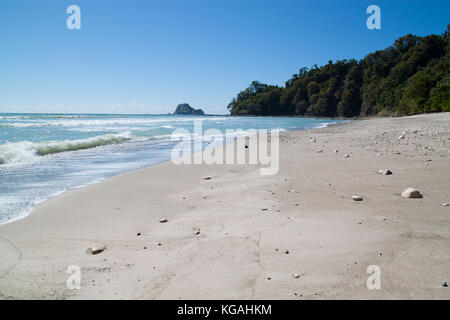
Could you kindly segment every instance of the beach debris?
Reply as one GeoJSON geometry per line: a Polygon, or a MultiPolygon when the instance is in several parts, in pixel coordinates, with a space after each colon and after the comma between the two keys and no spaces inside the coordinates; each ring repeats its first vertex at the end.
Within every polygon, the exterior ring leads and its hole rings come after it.
{"type": "Polygon", "coordinates": [[[295,206],[298,206],[300,204],[297,202],[295,202],[295,206]]]}
{"type": "Polygon", "coordinates": [[[405,135],[403,134],[398,137],[399,140],[403,140],[405,137],[405,135]]]}
{"type": "Polygon", "coordinates": [[[200,233],[200,228],[196,228],[194,231],[195,236],[196,235],[199,235],[200,233]]]}
{"type": "Polygon", "coordinates": [[[245,145],[246,150],[248,147],[248,145],[245,145]]]}
{"type": "Polygon", "coordinates": [[[360,195],[352,195],[352,199],[355,201],[363,201],[363,197],[360,195]]]}
{"type": "Polygon", "coordinates": [[[381,169],[383,170],[379,170],[378,172],[383,175],[392,175],[392,171],[388,169],[381,169]]]}
{"type": "Polygon", "coordinates": [[[449,203],[444,203],[443,206],[449,206],[449,203]]]}
{"type": "Polygon", "coordinates": [[[138,231],[137,236],[140,236],[142,234],[139,232],[138,231]]]}
{"type": "Polygon", "coordinates": [[[205,177],[202,179],[207,180],[211,180],[212,178],[208,176],[209,177],[205,177]]]}
{"type": "Polygon", "coordinates": [[[168,221],[168,219],[164,218],[163,218],[158,221],[161,223],[167,223],[168,221]]]}
{"type": "Polygon", "coordinates": [[[271,280],[271,277],[267,277],[267,280],[271,280]]]}
{"type": "Polygon", "coordinates": [[[349,154],[345,154],[344,157],[345,158],[349,158],[351,156],[349,154]]]}
{"type": "Polygon", "coordinates": [[[300,278],[300,275],[296,273],[292,276],[296,279],[300,278]]]}
{"type": "Polygon", "coordinates": [[[335,148],[334,152],[337,153],[340,151],[336,149],[335,148]]]}
{"type": "Polygon", "coordinates": [[[285,254],[289,254],[289,250],[285,250],[285,254]]]}
{"type": "Polygon", "coordinates": [[[417,190],[413,188],[408,188],[401,193],[401,197],[406,198],[423,198],[422,194],[417,190]]]}
{"type": "Polygon", "coordinates": [[[322,153],[323,151],[323,149],[319,149],[318,148],[317,153],[322,153]]]}
{"type": "Polygon", "coordinates": [[[262,211],[266,211],[269,209],[266,207],[262,207],[261,209],[262,211]]]}
{"type": "Polygon", "coordinates": [[[106,249],[106,247],[105,245],[100,243],[98,243],[91,245],[91,246],[88,250],[92,255],[98,254],[102,252],[106,249]]]}
{"type": "Polygon", "coordinates": [[[442,284],[443,287],[448,287],[447,281],[446,283],[445,280],[442,284]]]}

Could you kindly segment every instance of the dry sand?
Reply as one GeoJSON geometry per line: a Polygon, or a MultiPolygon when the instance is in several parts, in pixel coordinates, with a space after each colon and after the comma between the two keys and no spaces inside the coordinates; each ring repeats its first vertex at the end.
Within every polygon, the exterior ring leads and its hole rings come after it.
{"type": "Polygon", "coordinates": [[[450,208],[442,205],[450,201],[450,113],[399,118],[382,118],[358,121],[322,129],[282,133],[280,140],[280,172],[274,176],[261,176],[258,165],[175,165],[170,162],[117,176],[99,183],[65,193],[40,205],[25,219],[0,226],[0,298],[7,299],[285,299],[450,299],[450,289],[442,286],[443,281],[450,282],[450,208]],[[81,290],[66,289],[67,269],[70,265],[78,265],[83,273],[81,290]],[[381,290],[369,290],[366,285],[368,265],[379,265],[381,272],[381,290]],[[415,187],[424,194],[422,199],[402,199],[399,194],[408,187],[415,187]],[[86,249],[95,242],[105,243],[106,251],[96,255],[87,254],[86,249]],[[386,176],[377,173],[381,169],[390,169],[394,174],[386,176]],[[350,197],[360,194],[364,200],[357,202],[350,197]],[[159,223],[162,218],[168,219],[168,223],[159,223]],[[404,131],[405,139],[398,139],[404,131]]]}

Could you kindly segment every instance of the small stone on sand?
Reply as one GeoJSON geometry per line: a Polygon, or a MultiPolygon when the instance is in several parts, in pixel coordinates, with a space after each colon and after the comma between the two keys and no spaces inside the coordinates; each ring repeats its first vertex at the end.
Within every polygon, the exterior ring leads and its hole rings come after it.
{"type": "Polygon", "coordinates": [[[168,221],[168,219],[164,218],[162,220],[161,218],[159,222],[162,223],[167,223],[168,221]]]}
{"type": "Polygon", "coordinates": [[[297,279],[301,276],[300,275],[296,273],[292,276],[297,279]]]}
{"type": "Polygon", "coordinates": [[[323,151],[323,149],[319,149],[318,151],[317,149],[317,153],[322,153],[323,151]]]}
{"type": "Polygon", "coordinates": [[[448,286],[447,282],[443,282],[442,285],[444,287],[448,287],[448,286]]]}
{"type": "Polygon", "coordinates": [[[142,234],[139,232],[138,231],[137,236],[140,236],[142,234]]]}
{"type": "Polygon", "coordinates": [[[345,154],[344,157],[345,158],[349,158],[351,156],[349,154],[345,154]]]}
{"type": "Polygon", "coordinates": [[[261,208],[262,211],[267,211],[269,209],[266,207],[261,208]]]}
{"type": "Polygon", "coordinates": [[[104,251],[106,247],[105,246],[105,245],[98,243],[97,244],[93,244],[89,249],[89,251],[90,253],[96,255],[94,254],[98,254],[104,251]]]}
{"type": "Polygon", "coordinates": [[[383,175],[392,175],[392,171],[388,169],[383,169],[378,171],[380,172],[379,173],[383,175]]]}
{"type": "Polygon", "coordinates": [[[363,197],[359,195],[352,195],[352,199],[355,201],[363,201],[363,197]]]}
{"type": "Polygon", "coordinates": [[[449,206],[449,203],[444,203],[443,206],[449,206]]]}
{"type": "Polygon", "coordinates": [[[413,188],[409,188],[407,189],[401,193],[401,197],[406,198],[421,198],[423,197],[421,193],[417,190],[413,188]]]}
{"type": "Polygon", "coordinates": [[[205,177],[202,179],[207,180],[211,180],[211,177],[205,177]]]}
{"type": "Polygon", "coordinates": [[[403,134],[399,136],[398,139],[401,140],[405,138],[405,136],[403,134]]]}

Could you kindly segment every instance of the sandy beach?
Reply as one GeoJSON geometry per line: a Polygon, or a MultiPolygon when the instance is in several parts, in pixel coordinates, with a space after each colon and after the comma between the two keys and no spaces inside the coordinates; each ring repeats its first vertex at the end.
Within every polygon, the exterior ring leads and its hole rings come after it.
{"type": "Polygon", "coordinates": [[[450,202],[450,112],[398,118],[379,118],[356,121],[320,129],[284,132],[280,136],[280,170],[275,176],[261,176],[258,165],[176,165],[170,162],[119,175],[101,182],[68,192],[41,204],[26,218],[0,226],[0,299],[450,299],[450,289],[441,284],[450,282],[450,207],[442,205],[450,202]],[[72,265],[81,267],[81,290],[69,290],[66,286],[67,268],[72,265]],[[366,283],[369,265],[379,266],[381,273],[381,289],[368,290],[366,283]],[[417,188],[424,197],[419,199],[404,199],[399,195],[409,187],[417,188]],[[94,256],[86,251],[93,243],[103,243],[107,248],[94,256]],[[378,173],[381,169],[391,169],[392,176],[378,173]],[[361,195],[364,201],[352,201],[352,195],[361,195]]]}

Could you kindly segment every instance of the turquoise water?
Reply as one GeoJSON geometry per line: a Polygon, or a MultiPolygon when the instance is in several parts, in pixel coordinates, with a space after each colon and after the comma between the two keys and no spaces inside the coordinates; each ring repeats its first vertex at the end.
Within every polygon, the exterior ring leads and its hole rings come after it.
{"type": "Polygon", "coordinates": [[[224,133],[226,129],[272,129],[289,130],[322,127],[338,121],[323,119],[300,118],[205,116],[143,115],[73,114],[20,114],[0,113],[0,224],[26,216],[36,204],[67,190],[84,186],[123,172],[140,168],[169,160],[172,148],[177,142],[171,140],[171,135],[174,130],[182,128],[194,133],[194,120],[202,120],[203,131],[212,128],[217,129],[224,133]]]}

